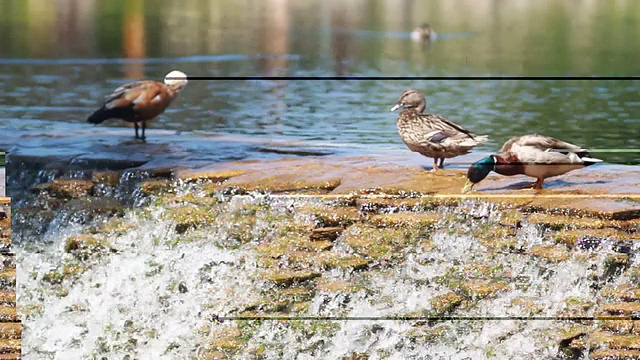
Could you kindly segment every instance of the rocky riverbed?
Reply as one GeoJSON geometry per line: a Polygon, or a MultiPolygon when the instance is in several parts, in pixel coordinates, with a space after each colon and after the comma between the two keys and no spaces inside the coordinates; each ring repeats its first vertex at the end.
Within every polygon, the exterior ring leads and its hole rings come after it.
{"type": "Polygon", "coordinates": [[[11,233],[10,228],[11,222],[10,199],[6,198],[0,198],[0,256],[2,260],[0,267],[0,359],[20,359],[21,350],[21,326],[16,309],[16,266],[15,255],[11,251],[11,233]]]}
{"type": "Polygon", "coordinates": [[[640,237],[640,169],[631,166],[598,165],[548,180],[540,193],[529,189],[531,178],[492,176],[477,186],[477,192],[461,195],[466,164],[478,159],[478,154],[458,158],[444,171],[432,174],[420,166],[424,159],[407,153],[365,156],[279,144],[254,144],[250,147],[268,149],[279,158],[203,161],[179,147],[194,147],[184,142],[172,148],[161,145],[125,144],[82,155],[77,150],[44,158],[23,147],[9,155],[9,192],[21,195],[13,213],[14,241],[24,281],[18,284],[18,300],[24,323],[24,353],[44,358],[89,356],[96,358],[289,358],[334,358],[357,359],[428,357],[439,358],[543,358],[640,359],[640,342],[634,317],[640,306],[640,268],[635,261],[640,237]]]}

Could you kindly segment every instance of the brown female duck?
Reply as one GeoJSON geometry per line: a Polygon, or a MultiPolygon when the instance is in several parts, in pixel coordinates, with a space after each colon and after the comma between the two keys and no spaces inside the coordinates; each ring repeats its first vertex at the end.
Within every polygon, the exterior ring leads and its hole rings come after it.
{"type": "Polygon", "coordinates": [[[401,108],[402,110],[397,119],[397,129],[401,138],[410,150],[435,159],[432,171],[436,171],[444,166],[444,159],[466,154],[476,145],[487,140],[488,136],[479,136],[471,133],[457,124],[440,116],[432,114],[422,114],[426,106],[426,99],[417,89],[408,89],[402,92],[399,100],[389,111],[394,111],[401,108]]]}
{"type": "Polygon", "coordinates": [[[146,122],[151,120],[159,115],[163,113],[177,95],[187,85],[187,76],[182,72],[175,70],[166,75],[163,83],[147,80],[126,84],[117,88],[110,94],[105,97],[104,104],[87,119],[88,123],[98,124],[110,118],[118,118],[128,122],[133,122],[135,127],[135,138],[145,139],[146,122]],[[138,135],[139,123],[142,125],[142,134],[140,138],[138,135]]]}

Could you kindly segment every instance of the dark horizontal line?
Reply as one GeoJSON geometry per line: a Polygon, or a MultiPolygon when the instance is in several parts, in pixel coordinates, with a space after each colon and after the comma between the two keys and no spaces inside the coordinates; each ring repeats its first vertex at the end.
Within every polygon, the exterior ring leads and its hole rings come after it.
{"type": "Polygon", "coordinates": [[[514,320],[537,321],[586,321],[609,320],[640,320],[640,317],[628,316],[586,316],[582,317],[570,316],[549,316],[545,317],[537,316],[430,316],[382,316],[376,317],[372,316],[368,317],[346,316],[231,316],[221,317],[213,316],[212,321],[223,321],[228,320],[232,321],[247,320],[274,321],[377,321],[503,321],[514,320]]]}
{"type": "Polygon", "coordinates": [[[316,77],[310,76],[212,76],[188,76],[187,79],[191,81],[236,81],[259,80],[300,80],[311,81],[315,80],[324,81],[329,80],[352,81],[402,80],[489,80],[493,81],[500,80],[511,80],[515,81],[526,80],[634,80],[640,80],[640,76],[622,76],[618,77],[614,76],[578,76],[574,77],[568,76],[438,76],[426,77],[404,76],[320,76],[316,77]]]}

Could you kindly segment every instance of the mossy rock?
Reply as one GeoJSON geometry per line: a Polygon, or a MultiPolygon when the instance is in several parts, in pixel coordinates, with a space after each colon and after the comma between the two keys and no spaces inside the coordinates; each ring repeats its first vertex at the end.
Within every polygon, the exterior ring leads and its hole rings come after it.
{"type": "Polygon", "coordinates": [[[438,213],[419,213],[401,212],[403,213],[382,214],[374,215],[366,221],[377,227],[413,227],[432,228],[439,222],[442,217],[442,215],[438,213]]]}
{"type": "Polygon", "coordinates": [[[305,271],[307,270],[298,271],[279,269],[281,270],[271,270],[265,273],[264,277],[275,284],[281,286],[286,287],[290,286],[294,284],[302,283],[316,278],[321,276],[321,273],[313,271],[305,271]]]}
{"type": "Polygon", "coordinates": [[[563,246],[557,245],[534,245],[529,251],[530,255],[542,258],[550,262],[563,262],[569,259],[571,254],[567,248],[563,246]]]}
{"type": "Polygon", "coordinates": [[[309,239],[312,241],[328,241],[332,242],[338,238],[344,229],[343,227],[332,227],[316,228],[312,230],[309,239]]]}
{"type": "Polygon", "coordinates": [[[640,302],[618,302],[620,303],[605,304],[599,309],[601,313],[608,315],[617,315],[629,317],[640,313],[640,302]]]}
{"type": "Polygon", "coordinates": [[[597,349],[602,348],[615,349],[636,350],[640,350],[640,336],[636,335],[619,335],[604,331],[593,331],[587,338],[586,344],[589,349],[597,349]]]}
{"type": "Polygon", "coordinates": [[[122,175],[122,172],[117,171],[106,170],[108,171],[94,171],[92,174],[92,182],[97,183],[103,184],[110,187],[115,187],[117,186],[122,175]]]}
{"type": "Polygon", "coordinates": [[[541,213],[530,214],[527,219],[530,224],[542,225],[552,230],[573,229],[577,228],[582,229],[599,229],[607,226],[609,222],[605,220],[597,218],[585,218],[573,216],[568,216],[555,214],[541,213]]]}
{"type": "Polygon", "coordinates": [[[341,254],[333,252],[325,252],[318,255],[318,262],[320,266],[324,269],[336,269],[334,268],[359,270],[367,268],[371,260],[366,259],[362,256],[356,255],[341,254]]]}
{"type": "Polygon", "coordinates": [[[408,246],[415,245],[426,240],[426,235],[418,229],[410,228],[379,228],[361,224],[355,224],[346,229],[343,233],[341,239],[344,243],[351,247],[357,253],[373,260],[393,260],[404,256],[403,250],[408,246]]]}
{"type": "Polygon", "coordinates": [[[232,326],[233,327],[227,327],[219,331],[217,331],[213,334],[209,344],[211,349],[222,351],[237,351],[247,343],[247,339],[244,337],[242,332],[240,328],[232,326]]]}
{"type": "Polygon", "coordinates": [[[344,293],[349,294],[357,292],[363,289],[363,285],[356,283],[352,281],[348,281],[340,279],[334,279],[321,277],[317,281],[317,292],[336,293],[344,293]]]}
{"type": "Polygon", "coordinates": [[[213,169],[205,172],[200,171],[180,170],[176,172],[176,179],[179,179],[188,181],[207,180],[213,183],[223,182],[231,178],[245,174],[248,171],[242,170],[229,170],[223,169],[219,170],[213,169]]]}
{"type": "Polygon", "coordinates": [[[123,216],[127,208],[117,199],[110,197],[97,197],[87,196],[82,198],[72,199],[64,203],[62,209],[70,213],[88,213],[92,215],[96,215],[100,214],[110,216],[123,216]]]}
{"type": "Polygon", "coordinates": [[[487,280],[477,279],[472,279],[462,283],[461,286],[461,290],[469,297],[473,299],[480,299],[488,297],[497,293],[498,292],[507,290],[509,286],[506,282],[502,281],[487,280]]]}
{"type": "Polygon", "coordinates": [[[626,350],[614,349],[616,350],[608,349],[599,349],[590,353],[589,358],[592,360],[640,360],[640,350],[626,350]]]}
{"type": "Polygon", "coordinates": [[[111,247],[106,239],[95,235],[78,235],[69,237],[66,242],[64,248],[65,252],[70,253],[80,260],[85,261],[92,257],[100,256],[106,252],[115,252],[116,250],[111,247]]]}
{"type": "Polygon", "coordinates": [[[0,322],[17,322],[19,319],[17,315],[17,310],[15,306],[7,305],[0,305],[0,322]]]}
{"type": "Polygon", "coordinates": [[[19,322],[14,323],[8,322],[2,322],[0,325],[0,339],[20,339],[22,332],[22,324],[19,322]]]}
{"type": "Polygon", "coordinates": [[[354,223],[362,220],[362,216],[356,207],[337,207],[333,208],[326,206],[321,207],[315,206],[304,206],[297,210],[300,214],[310,213],[314,215],[315,219],[316,227],[320,228],[325,227],[346,227],[354,223]]]}
{"type": "Polygon", "coordinates": [[[1,270],[0,271],[0,287],[2,287],[2,289],[15,289],[16,279],[16,271],[15,267],[7,268],[6,267],[1,270]]]}
{"type": "Polygon", "coordinates": [[[175,229],[176,233],[181,234],[190,229],[218,223],[219,215],[217,212],[205,207],[189,205],[185,205],[170,208],[166,208],[162,216],[163,218],[171,220],[175,222],[175,229]]]}
{"type": "Polygon", "coordinates": [[[633,239],[635,236],[624,231],[611,228],[599,228],[595,229],[563,229],[552,235],[552,237],[555,241],[571,247],[575,246],[580,239],[591,238],[607,239],[618,240],[626,240],[633,239]]]}
{"type": "Polygon", "coordinates": [[[95,184],[91,181],[78,179],[56,179],[51,182],[37,185],[33,189],[36,191],[46,191],[53,197],[63,198],[66,199],[77,198],[89,195],[92,191],[95,184]]]}
{"type": "Polygon", "coordinates": [[[170,180],[166,179],[146,179],[139,184],[140,189],[143,194],[148,195],[159,195],[167,192],[171,192],[173,188],[173,184],[170,180]]]}
{"type": "Polygon", "coordinates": [[[451,312],[463,302],[466,298],[463,296],[452,291],[436,296],[431,298],[430,302],[433,312],[438,315],[444,315],[451,312]]]}

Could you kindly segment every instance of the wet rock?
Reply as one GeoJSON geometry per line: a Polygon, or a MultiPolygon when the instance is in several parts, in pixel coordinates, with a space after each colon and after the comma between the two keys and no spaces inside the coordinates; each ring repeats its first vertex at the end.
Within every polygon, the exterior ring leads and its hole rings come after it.
{"type": "Polygon", "coordinates": [[[629,288],[625,289],[619,289],[613,296],[614,299],[622,301],[633,302],[640,302],[640,288],[629,288]]]}
{"type": "Polygon", "coordinates": [[[340,279],[330,279],[322,277],[317,280],[317,292],[338,293],[354,293],[362,289],[362,285],[354,283],[351,281],[347,281],[340,279]]]}
{"type": "Polygon", "coordinates": [[[615,277],[621,274],[629,265],[629,254],[621,254],[608,254],[604,264],[603,273],[603,278],[610,280],[615,277]]]}
{"type": "Polygon", "coordinates": [[[600,310],[603,314],[608,315],[618,315],[628,317],[640,317],[640,302],[622,302],[620,303],[606,304],[601,307],[600,310]]]}
{"type": "Polygon", "coordinates": [[[94,183],[88,180],[74,179],[56,179],[51,182],[37,185],[33,189],[36,191],[47,191],[51,196],[68,199],[71,198],[77,198],[89,195],[94,187],[94,183]]]}
{"type": "Polygon", "coordinates": [[[158,195],[163,193],[168,192],[172,189],[172,181],[165,179],[148,179],[140,182],[140,188],[143,194],[150,195],[158,195]]]}
{"type": "Polygon", "coordinates": [[[4,267],[0,271],[0,288],[3,289],[15,289],[16,279],[16,271],[15,267],[9,268],[4,267]]]}
{"type": "Polygon", "coordinates": [[[346,227],[361,220],[361,215],[355,207],[338,207],[333,209],[329,208],[323,209],[300,209],[300,213],[311,212],[314,214],[317,227],[346,227]]]}
{"type": "Polygon", "coordinates": [[[500,291],[506,290],[508,288],[508,284],[504,281],[484,280],[470,280],[462,284],[462,289],[467,295],[473,299],[481,299],[492,295],[500,291]]]}
{"type": "Polygon", "coordinates": [[[180,282],[178,285],[178,289],[180,293],[187,293],[188,291],[186,284],[184,282],[180,282]]]}
{"type": "Polygon", "coordinates": [[[640,321],[628,320],[614,320],[606,319],[600,321],[600,329],[610,331],[617,334],[638,334],[638,330],[640,330],[640,321]]]}
{"type": "Polygon", "coordinates": [[[0,339],[0,356],[4,357],[4,359],[0,358],[0,359],[4,360],[17,360],[21,359],[21,339],[0,339]]]}
{"type": "Polygon", "coordinates": [[[586,250],[597,250],[601,245],[604,239],[595,236],[587,235],[582,235],[579,239],[575,240],[577,237],[571,236],[568,242],[560,237],[556,235],[556,239],[566,243],[571,243],[571,239],[575,241],[575,247],[579,249],[586,250]]]}
{"type": "Polygon", "coordinates": [[[16,323],[4,322],[0,324],[0,339],[20,339],[22,332],[22,326],[20,322],[16,323]]]}
{"type": "Polygon", "coordinates": [[[565,355],[569,359],[579,359],[586,349],[585,339],[590,332],[592,331],[590,327],[582,325],[573,325],[569,328],[565,329],[564,328],[558,336],[559,340],[558,343],[560,352],[565,355]]]}
{"type": "Polygon", "coordinates": [[[106,239],[92,235],[80,235],[69,237],[67,240],[64,248],[65,252],[70,253],[79,260],[84,261],[88,260],[90,258],[100,256],[107,252],[114,252],[115,250],[108,243],[106,239]]]}
{"type": "Polygon", "coordinates": [[[214,182],[223,182],[229,179],[246,173],[246,171],[238,169],[234,170],[218,170],[214,169],[207,171],[208,170],[190,169],[180,169],[176,171],[175,178],[188,181],[200,180],[205,179],[214,182]]]}
{"type": "Polygon", "coordinates": [[[343,227],[325,227],[323,228],[317,228],[313,229],[309,237],[311,241],[321,241],[326,240],[331,242],[337,239],[344,229],[343,227]]]}
{"type": "Polygon", "coordinates": [[[117,186],[122,175],[122,173],[118,171],[105,171],[94,171],[92,174],[92,182],[97,183],[103,184],[110,187],[115,187],[117,186]]]}
{"type": "Polygon", "coordinates": [[[11,290],[0,290],[0,304],[15,304],[16,299],[16,295],[15,291],[11,290]]]}
{"type": "Polygon", "coordinates": [[[359,270],[363,269],[367,267],[371,261],[362,257],[358,255],[351,255],[332,253],[326,252],[318,256],[320,266],[325,269],[330,269],[337,268],[359,270]]]}
{"type": "Polygon", "coordinates": [[[601,228],[597,229],[564,229],[556,233],[553,237],[555,241],[560,242],[569,246],[578,246],[584,249],[592,245],[595,245],[595,242],[605,240],[623,240],[630,239],[632,236],[626,232],[612,228],[601,228]]]}
{"type": "Polygon", "coordinates": [[[210,347],[216,350],[221,350],[225,351],[232,350],[237,350],[246,344],[246,339],[244,339],[242,332],[239,328],[233,326],[231,327],[226,327],[223,329],[216,332],[213,336],[210,342],[210,347]]]}
{"type": "Polygon", "coordinates": [[[16,308],[15,306],[5,305],[0,305],[0,322],[15,322],[19,320],[17,315],[16,308]]]}
{"type": "Polygon", "coordinates": [[[595,360],[640,360],[640,351],[636,350],[617,350],[603,349],[599,349],[594,351],[590,355],[590,359],[595,360]]]}
{"type": "Polygon", "coordinates": [[[533,245],[529,252],[531,255],[543,258],[551,262],[560,262],[567,261],[570,257],[570,252],[564,246],[556,245],[533,245]]]}
{"type": "Polygon", "coordinates": [[[465,299],[465,297],[454,292],[451,291],[444,294],[435,296],[430,300],[430,303],[434,313],[437,315],[444,315],[452,311],[462,303],[465,299]]]}
{"type": "Polygon", "coordinates": [[[585,218],[555,214],[541,213],[532,213],[527,218],[530,224],[542,225],[552,230],[560,230],[568,228],[578,228],[599,229],[607,226],[609,222],[605,220],[597,218],[585,218]]]}
{"type": "Polygon", "coordinates": [[[169,219],[175,222],[175,229],[176,233],[181,234],[185,233],[187,230],[205,225],[213,224],[217,222],[217,213],[208,208],[186,205],[166,209],[162,217],[169,219]]]}
{"type": "Polygon", "coordinates": [[[593,349],[603,348],[616,349],[636,350],[640,350],[640,336],[636,335],[620,335],[614,334],[604,331],[594,331],[587,337],[586,342],[588,348],[593,349]]]}
{"type": "Polygon", "coordinates": [[[414,245],[425,240],[425,236],[419,229],[409,228],[378,228],[367,225],[359,224],[354,224],[345,230],[341,238],[342,241],[353,249],[357,253],[371,259],[380,261],[381,260],[389,261],[404,256],[401,250],[407,246],[414,245]]]}
{"type": "Polygon", "coordinates": [[[403,212],[405,213],[386,214],[374,215],[367,221],[377,227],[398,227],[402,226],[413,227],[434,227],[437,222],[442,218],[442,214],[434,213],[411,213],[403,212]]]}
{"type": "Polygon", "coordinates": [[[88,197],[84,197],[70,200],[66,202],[61,206],[61,210],[73,214],[73,213],[80,214],[87,214],[91,217],[96,215],[119,216],[125,215],[124,214],[126,207],[118,200],[110,197],[88,197]]]}
{"type": "Polygon", "coordinates": [[[264,275],[266,279],[278,285],[287,287],[295,283],[299,283],[314,279],[315,278],[321,276],[321,273],[313,271],[303,271],[281,270],[271,270],[264,275]]]}

